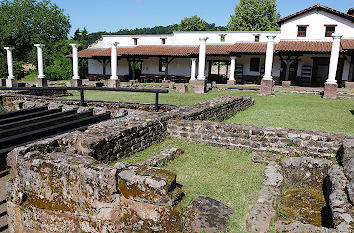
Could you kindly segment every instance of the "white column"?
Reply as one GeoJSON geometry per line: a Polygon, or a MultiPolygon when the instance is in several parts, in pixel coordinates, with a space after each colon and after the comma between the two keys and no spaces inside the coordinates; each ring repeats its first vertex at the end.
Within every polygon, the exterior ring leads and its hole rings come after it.
{"type": "Polygon", "coordinates": [[[273,61],[274,49],[274,37],[275,39],[276,35],[268,35],[267,38],[268,38],[266,54],[265,67],[265,72],[263,78],[263,80],[272,80],[272,75],[271,77],[273,61]]]}
{"type": "Polygon", "coordinates": [[[116,42],[111,44],[111,75],[110,79],[113,80],[118,80],[117,71],[117,46],[119,43],[120,42],[116,42]]]}
{"type": "Polygon", "coordinates": [[[196,80],[196,62],[197,58],[191,58],[192,63],[191,66],[191,79],[189,80],[196,80]]]}
{"type": "Polygon", "coordinates": [[[79,48],[80,44],[70,44],[71,47],[72,45],[73,65],[73,75],[72,79],[80,79],[79,73],[78,62],[78,46],[79,48]]]}
{"type": "Polygon", "coordinates": [[[13,67],[13,63],[12,50],[14,50],[14,48],[12,47],[5,47],[3,48],[7,51],[7,55],[8,71],[8,79],[14,79],[15,77],[14,78],[13,67]]]}
{"type": "Polygon", "coordinates": [[[37,47],[37,53],[38,65],[37,70],[38,68],[38,74],[39,72],[38,78],[43,78],[45,77],[43,71],[43,54],[42,49],[44,46],[44,44],[34,44],[35,47],[37,47]]]}
{"type": "Polygon", "coordinates": [[[235,74],[236,60],[236,56],[231,56],[230,59],[231,57],[230,71],[230,75],[229,80],[235,80],[235,74]]]}
{"type": "Polygon", "coordinates": [[[205,37],[203,38],[199,38],[200,42],[199,60],[198,71],[198,75],[197,79],[200,80],[205,80],[205,72],[206,54],[206,42],[208,38],[209,37],[205,37]]]}
{"type": "Polygon", "coordinates": [[[340,47],[340,43],[342,35],[340,34],[332,34],[333,41],[332,46],[330,61],[328,77],[327,81],[326,79],[326,84],[337,84],[336,77],[338,63],[340,47]]]}

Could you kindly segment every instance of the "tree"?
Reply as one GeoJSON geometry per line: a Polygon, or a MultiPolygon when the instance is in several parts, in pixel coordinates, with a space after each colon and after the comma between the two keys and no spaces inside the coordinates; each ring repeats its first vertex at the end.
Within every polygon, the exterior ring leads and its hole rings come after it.
{"type": "Polygon", "coordinates": [[[85,41],[86,42],[88,38],[88,33],[86,29],[86,27],[84,27],[83,32],[82,30],[80,40],[85,41]]]}
{"type": "Polygon", "coordinates": [[[79,28],[78,27],[74,33],[73,37],[71,38],[74,40],[80,40],[81,36],[81,33],[79,28]]]}
{"type": "Polygon", "coordinates": [[[280,14],[277,10],[276,0],[240,0],[239,4],[237,4],[233,15],[230,15],[230,20],[228,24],[228,29],[234,31],[274,31],[279,29],[277,22],[280,18],[280,14]]]}
{"type": "Polygon", "coordinates": [[[182,20],[178,27],[178,31],[206,31],[207,29],[207,23],[196,15],[189,18],[187,17],[182,20]]]}
{"type": "Polygon", "coordinates": [[[44,43],[46,48],[51,46],[56,42],[67,38],[71,26],[69,21],[69,17],[65,15],[63,10],[59,8],[56,4],[52,4],[49,0],[43,0],[38,2],[35,0],[14,0],[12,1],[6,0],[1,2],[0,7],[0,47],[11,46],[15,47],[14,54],[14,58],[18,60],[34,62],[36,57],[35,48],[33,45],[39,43],[44,43]]]}

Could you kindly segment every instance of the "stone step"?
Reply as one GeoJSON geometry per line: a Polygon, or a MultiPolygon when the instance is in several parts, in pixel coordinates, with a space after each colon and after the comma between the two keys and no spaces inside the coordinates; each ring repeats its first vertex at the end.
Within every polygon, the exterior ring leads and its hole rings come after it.
{"type": "Polygon", "coordinates": [[[0,125],[0,132],[4,130],[10,129],[26,125],[31,124],[38,122],[40,122],[51,119],[59,118],[65,116],[71,115],[77,113],[77,109],[73,109],[75,110],[70,110],[68,111],[51,114],[43,116],[35,117],[36,118],[27,119],[20,121],[8,123],[9,124],[0,125]]]}
{"type": "Polygon", "coordinates": [[[12,147],[16,146],[36,140],[51,136],[76,129],[105,120],[110,119],[110,111],[105,113],[94,116],[87,117],[82,119],[71,121],[57,125],[51,126],[28,132],[18,135],[11,136],[6,138],[0,138],[0,156],[12,147]]]}
{"type": "Polygon", "coordinates": [[[0,138],[10,137],[11,136],[28,132],[43,128],[62,124],[63,123],[88,117],[93,116],[93,110],[88,111],[80,113],[74,113],[70,115],[66,116],[62,116],[58,118],[48,119],[50,120],[45,120],[24,126],[20,126],[15,128],[11,128],[7,130],[3,131],[0,131],[0,138]]]}
{"type": "Polygon", "coordinates": [[[47,106],[43,106],[43,107],[30,108],[16,111],[12,112],[5,113],[0,115],[0,119],[12,118],[13,117],[25,115],[36,112],[45,111],[43,110],[48,110],[48,108],[47,106]]]}
{"type": "Polygon", "coordinates": [[[3,119],[0,120],[0,125],[8,124],[9,123],[19,121],[36,117],[47,115],[60,112],[63,110],[60,108],[57,109],[45,110],[44,110],[31,113],[23,115],[17,116],[12,117],[3,119]]]}
{"type": "Polygon", "coordinates": [[[138,202],[142,202],[162,206],[172,206],[178,202],[183,195],[182,190],[177,186],[176,179],[176,174],[159,168],[148,167],[142,166],[137,166],[131,165],[119,173],[118,186],[119,190],[125,198],[133,200],[138,202]]]}

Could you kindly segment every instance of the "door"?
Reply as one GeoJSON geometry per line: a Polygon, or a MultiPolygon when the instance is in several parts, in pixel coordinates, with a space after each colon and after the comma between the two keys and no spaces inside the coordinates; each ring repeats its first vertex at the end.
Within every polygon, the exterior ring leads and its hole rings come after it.
{"type": "Polygon", "coordinates": [[[208,82],[210,83],[213,81],[215,81],[219,84],[226,84],[229,77],[230,61],[210,61],[209,64],[209,71],[208,82]]]}
{"type": "Polygon", "coordinates": [[[330,59],[328,58],[314,58],[313,61],[313,74],[311,84],[311,86],[320,87],[320,86],[324,86],[324,84],[328,77],[329,67],[329,63],[330,59]]]}
{"type": "MultiPolygon", "coordinates": [[[[289,73],[289,77],[288,81],[292,81],[290,82],[295,85],[299,85],[297,77],[298,63],[298,61],[294,61],[290,66],[289,73]]],[[[281,63],[281,70],[280,77],[280,81],[287,81],[285,80],[286,74],[286,70],[287,66],[285,62],[283,60],[281,63]]]]}

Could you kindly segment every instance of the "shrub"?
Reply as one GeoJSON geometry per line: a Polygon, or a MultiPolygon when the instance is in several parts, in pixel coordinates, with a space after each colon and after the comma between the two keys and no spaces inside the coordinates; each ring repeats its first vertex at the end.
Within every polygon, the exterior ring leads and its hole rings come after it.
{"type": "Polygon", "coordinates": [[[73,76],[72,71],[72,63],[70,59],[64,58],[58,58],[54,60],[54,64],[49,66],[45,68],[44,73],[46,78],[51,81],[64,80],[69,80],[73,76]]]}

